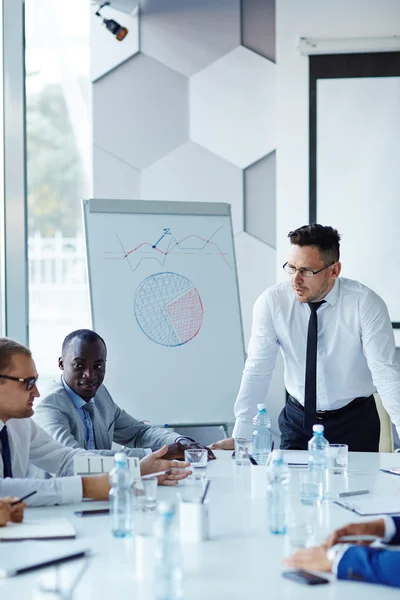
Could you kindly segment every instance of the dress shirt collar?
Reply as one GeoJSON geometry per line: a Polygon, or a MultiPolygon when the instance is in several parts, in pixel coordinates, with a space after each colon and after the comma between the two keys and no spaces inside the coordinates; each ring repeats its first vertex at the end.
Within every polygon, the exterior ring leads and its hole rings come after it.
{"type": "Polygon", "coordinates": [[[335,281],[334,285],[330,292],[322,299],[332,306],[334,306],[336,303],[340,294],[340,280],[338,277],[335,281]]]}
{"type": "Polygon", "coordinates": [[[5,424],[0,418],[0,431],[2,431],[2,430],[5,425],[5,424]]]}
{"type": "MultiPolygon", "coordinates": [[[[64,387],[67,393],[75,407],[78,410],[82,408],[86,405],[87,402],[83,399],[71,389],[65,381],[63,377],[64,376],[61,376],[61,380],[64,387]]],[[[94,399],[93,398],[88,402],[90,402],[94,403],[94,399]]]]}

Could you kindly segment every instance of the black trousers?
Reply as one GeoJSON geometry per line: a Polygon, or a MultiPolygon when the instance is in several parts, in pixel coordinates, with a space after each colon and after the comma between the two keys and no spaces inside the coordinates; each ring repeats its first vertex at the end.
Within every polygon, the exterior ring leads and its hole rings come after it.
{"type": "MultiPolygon", "coordinates": [[[[378,414],[373,396],[357,399],[338,411],[331,411],[328,417],[316,418],[316,423],[324,426],[324,434],[329,443],[344,443],[349,445],[349,451],[370,452],[379,451],[380,423],[378,414]]],[[[281,433],[281,449],[294,450],[306,450],[308,441],[312,436],[312,430],[304,429],[304,410],[294,401],[290,397],[280,414],[278,422],[281,433]]]]}

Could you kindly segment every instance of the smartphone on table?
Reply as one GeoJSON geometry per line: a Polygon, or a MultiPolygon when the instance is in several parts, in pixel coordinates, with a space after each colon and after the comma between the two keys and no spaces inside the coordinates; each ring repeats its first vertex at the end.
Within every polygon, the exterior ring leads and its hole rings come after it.
{"type": "Polygon", "coordinates": [[[307,585],[314,585],[325,584],[330,583],[328,579],[315,575],[307,571],[299,569],[299,570],[286,571],[282,573],[282,577],[307,585]]]}

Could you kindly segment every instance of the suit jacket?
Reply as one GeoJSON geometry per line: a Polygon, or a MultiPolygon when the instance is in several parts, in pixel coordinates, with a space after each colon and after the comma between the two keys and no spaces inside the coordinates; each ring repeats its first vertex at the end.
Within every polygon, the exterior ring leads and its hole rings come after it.
{"type": "MultiPolygon", "coordinates": [[[[94,412],[93,427],[96,441],[97,453],[104,455],[113,455],[115,451],[111,450],[112,442],[134,448],[127,454],[141,458],[145,455],[143,448],[159,449],[163,444],[173,444],[180,435],[175,432],[166,431],[161,428],[149,425],[131,416],[115,404],[105,386],[101,385],[94,398],[95,407],[94,412]]],[[[56,383],[50,392],[35,408],[34,421],[55,439],[65,446],[76,448],[85,448],[85,432],[84,425],[61,381],[56,383]]]]}
{"type": "MultiPolygon", "coordinates": [[[[382,549],[359,546],[353,546],[345,552],[338,565],[338,569],[337,574],[339,579],[349,579],[374,583],[378,583],[395,587],[400,587],[400,552],[382,549]]],[[[396,526],[396,533],[390,542],[390,545],[400,545],[400,517],[394,517],[394,521],[396,526]]]]}

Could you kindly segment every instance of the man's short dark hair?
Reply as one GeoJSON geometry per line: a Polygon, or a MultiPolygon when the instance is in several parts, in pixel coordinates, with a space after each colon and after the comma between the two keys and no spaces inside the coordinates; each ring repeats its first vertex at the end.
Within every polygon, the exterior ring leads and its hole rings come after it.
{"type": "Polygon", "coordinates": [[[71,343],[76,339],[78,339],[83,342],[90,343],[95,343],[101,341],[107,351],[107,348],[104,339],[94,331],[86,329],[80,329],[72,332],[66,336],[63,342],[62,347],[62,355],[64,356],[68,349],[71,343]]]}
{"type": "Polygon", "coordinates": [[[0,374],[7,370],[12,366],[13,358],[16,355],[24,355],[31,358],[31,351],[27,347],[12,339],[5,337],[0,337],[0,374]]]}
{"type": "Polygon", "coordinates": [[[319,249],[321,257],[325,264],[332,264],[340,259],[340,236],[337,230],[329,226],[325,226],[318,224],[310,224],[289,232],[288,236],[291,243],[300,246],[314,246],[319,249]]]}

